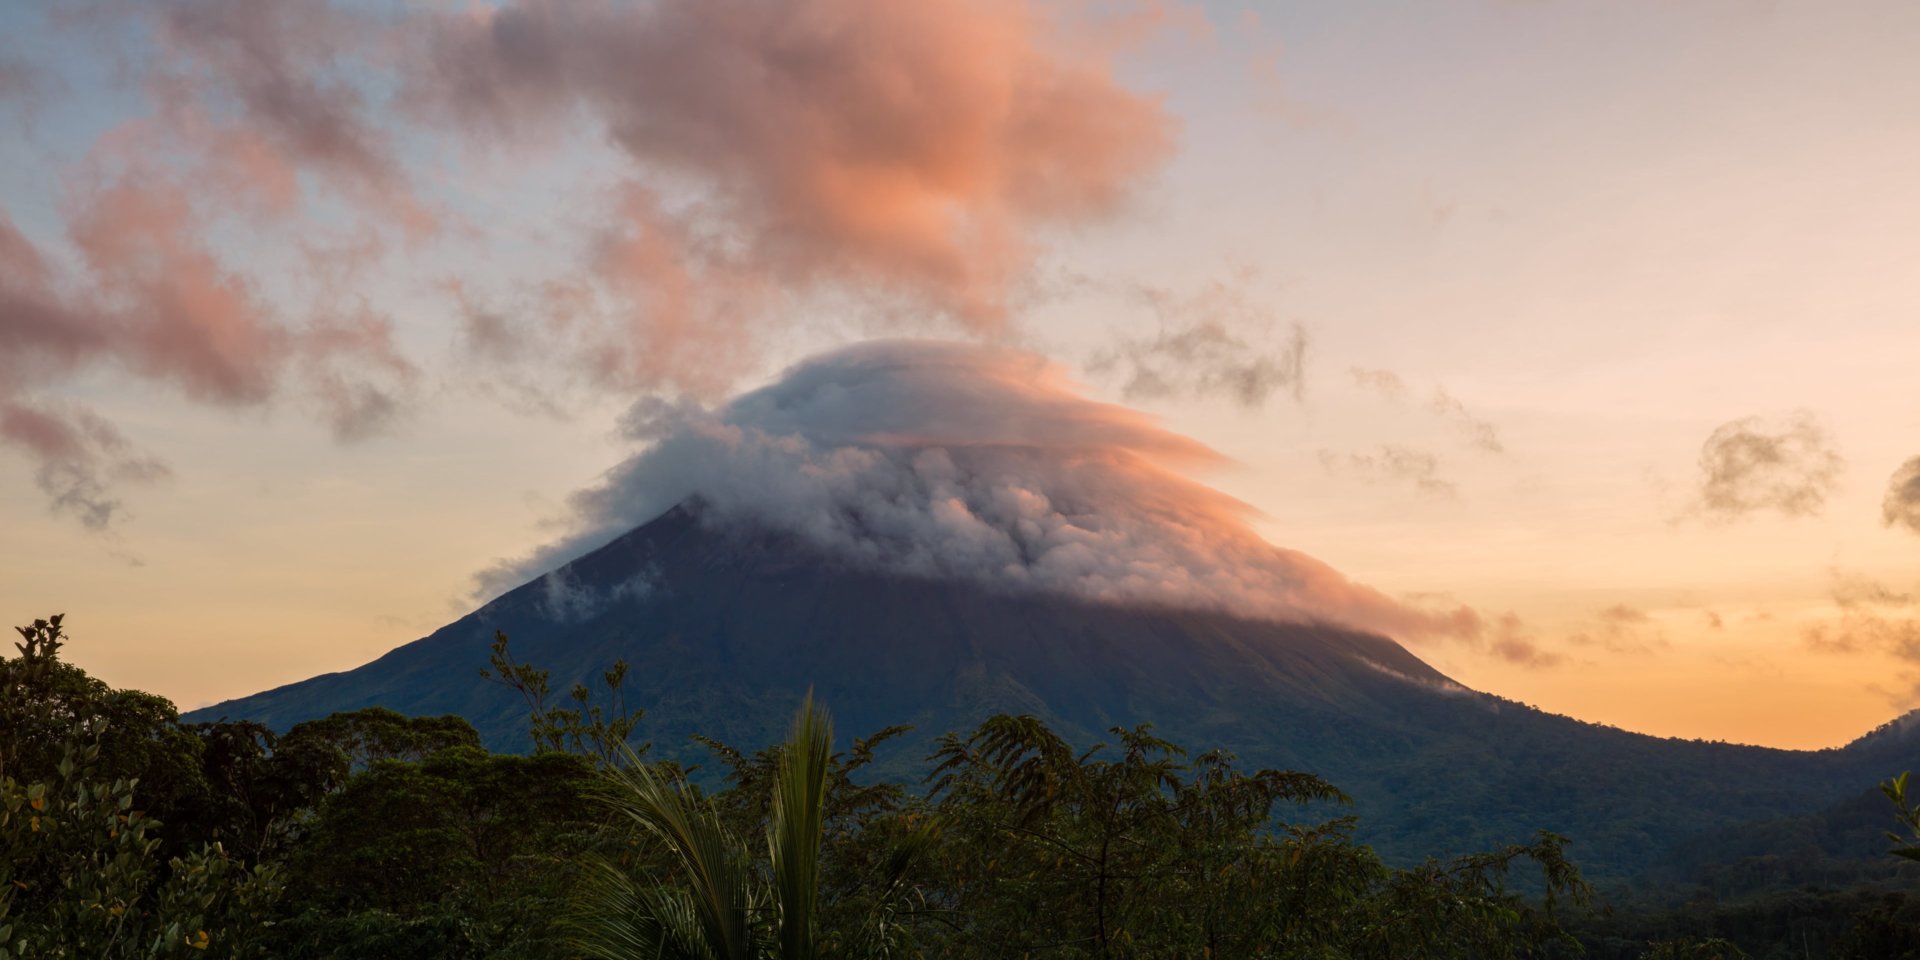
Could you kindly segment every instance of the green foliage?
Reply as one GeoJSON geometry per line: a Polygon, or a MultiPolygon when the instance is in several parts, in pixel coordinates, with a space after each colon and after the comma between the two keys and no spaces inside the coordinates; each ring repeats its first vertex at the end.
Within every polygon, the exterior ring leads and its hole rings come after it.
{"type": "MultiPolygon", "coordinates": [[[[798,712],[788,739],[771,758],[772,779],[762,778],[765,767],[721,746],[743,782],[734,792],[765,787],[764,861],[728,824],[726,812],[683,779],[671,780],[630,756],[628,765],[607,772],[606,802],[636,835],[634,844],[619,857],[595,857],[596,882],[586,888],[575,920],[580,947],[593,957],[616,960],[645,957],[810,960],[852,942],[872,947],[885,933],[878,911],[865,911],[863,930],[838,930],[823,937],[823,842],[827,839],[835,785],[846,784],[842,760],[831,753],[831,723],[809,696],[798,712]]],[[[894,847],[886,874],[866,877],[883,898],[898,894],[927,830],[894,847]]],[[[871,738],[859,747],[870,760],[871,738]]],[[[863,807],[841,801],[841,809],[863,807]]]]}
{"type": "Polygon", "coordinates": [[[620,659],[602,673],[600,693],[585,684],[576,684],[567,695],[567,705],[551,704],[550,672],[512,659],[506,633],[497,631],[490,653],[490,667],[480,670],[481,677],[512,689],[522,697],[529,709],[530,733],[535,752],[570,752],[594,757],[603,764],[614,765],[630,752],[637,756],[646,753],[646,746],[632,747],[631,738],[645,710],[626,707],[623,690],[629,667],[620,659]]]}
{"type": "Polygon", "coordinates": [[[1143,728],[1114,730],[1119,750],[1106,758],[1104,746],[1078,753],[1033,717],[993,717],[968,737],[947,736],[935,758],[933,810],[945,825],[934,871],[923,875],[929,952],[947,956],[1159,957],[1519,957],[1562,939],[1555,912],[1560,899],[1587,895],[1557,836],[1543,835],[1532,844],[1403,871],[1386,868],[1370,850],[1352,842],[1350,819],[1315,825],[1275,825],[1275,808],[1342,800],[1333,786],[1307,774],[1268,770],[1243,773],[1225,753],[1209,752],[1189,762],[1184,751],[1143,728]],[[1546,899],[1536,906],[1503,885],[1509,869],[1523,860],[1541,866],[1546,899]]]}
{"type": "Polygon", "coordinates": [[[1848,960],[1920,960],[1920,892],[1881,892],[1851,912],[1845,933],[1841,937],[1836,956],[1848,960]]]}
{"type": "MultiPolygon", "coordinates": [[[[817,909],[821,951],[836,956],[892,956],[902,948],[917,896],[907,883],[909,873],[938,837],[937,824],[910,798],[902,784],[885,780],[864,784],[859,778],[871,771],[877,749],[909,731],[905,726],[890,726],[866,737],[855,738],[847,751],[830,756],[826,765],[817,909]]],[[[768,831],[786,747],[772,746],[750,756],[709,738],[695,737],[726,766],[729,788],[708,799],[726,828],[739,837],[768,831]]],[[[680,773],[663,764],[654,769],[671,778],[680,773]]]]}
{"type": "Polygon", "coordinates": [[[1721,938],[1698,939],[1689,938],[1676,940],[1668,940],[1652,943],[1641,956],[1641,960],[1748,960],[1748,954],[1732,943],[1721,938]]]}
{"type": "Polygon", "coordinates": [[[97,743],[84,746],[69,742],[50,779],[27,783],[0,775],[0,898],[0,960],[90,960],[198,956],[238,958],[265,956],[259,948],[266,927],[260,920],[279,890],[279,872],[269,866],[248,870],[217,844],[208,844],[182,857],[161,858],[160,823],[136,808],[134,782],[123,778],[106,779],[97,743]]]}
{"type": "Polygon", "coordinates": [[[772,939],[759,920],[766,914],[770,898],[764,885],[757,881],[747,848],[723,825],[716,810],[704,803],[687,783],[668,783],[637,762],[613,775],[615,787],[610,799],[620,817],[663,850],[673,878],[653,876],[638,856],[595,859],[596,882],[586,889],[576,922],[578,944],[589,956],[618,960],[636,957],[708,957],[734,959],[771,956],[772,939]]]}
{"type": "Polygon", "coordinates": [[[1907,795],[1908,772],[1904,772],[1881,785],[1882,791],[1896,809],[1896,818],[1903,831],[1899,833],[1890,832],[1888,836],[1895,844],[1891,851],[1896,856],[1911,860],[1920,860],[1920,801],[1909,805],[1907,795]]]}
{"type": "Polygon", "coordinates": [[[551,752],[530,757],[488,754],[470,743],[446,747],[420,760],[379,759],[321,802],[290,860],[290,898],[301,906],[276,940],[277,955],[288,960],[368,957],[556,957],[565,955],[557,922],[583,853],[592,845],[597,824],[588,797],[593,778],[590,760],[551,752]]]}
{"type": "Polygon", "coordinates": [[[14,645],[20,656],[0,659],[0,766],[22,781],[47,779],[73,743],[99,749],[98,767],[135,782],[135,804],[167,825],[161,832],[163,856],[180,855],[190,850],[184,825],[197,818],[210,790],[201,768],[201,742],[178,723],[178,713],[168,700],[138,691],[113,689],[58,658],[65,641],[62,616],[56,615],[16,629],[22,639],[14,645]]]}
{"type": "Polygon", "coordinates": [[[271,867],[247,868],[216,841],[169,836],[155,807],[186,816],[207,799],[200,740],[177,724],[177,714],[166,700],[135,691],[115,691],[57,658],[65,642],[62,618],[58,615],[19,629],[18,658],[0,660],[0,851],[0,959],[202,956],[238,958],[259,956],[264,916],[280,887],[279,871],[271,867]]]}
{"type": "Polygon", "coordinates": [[[786,960],[814,960],[820,890],[820,859],[832,731],[824,712],[814,706],[810,693],[794,722],[794,726],[780,758],[767,837],[775,903],[779,906],[777,928],[778,955],[786,960]]]}
{"type": "Polygon", "coordinates": [[[293,725],[275,751],[283,752],[304,743],[329,747],[343,754],[350,770],[361,770],[381,760],[422,761],[444,750],[465,746],[479,748],[481,744],[478,734],[469,723],[457,716],[409,717],[383,707],[368,707],[356,711],[335,713],[327,717],[293,725]]]}
{"type": "Polygon", "coordinates": [[[1774,891],[1814,888],[1837,889],[1861,885],[1899,887],[1920,885],[1920,862],[1888,855],[1888,799],[1878,783],[1821,809],[1786,818],[1770,819],[1700,836],[1676,847],[1661,867],[1635,885],[1643,890],[1665,891],[1670,901],[1705,895],[1727,903],[1774,891]]]}

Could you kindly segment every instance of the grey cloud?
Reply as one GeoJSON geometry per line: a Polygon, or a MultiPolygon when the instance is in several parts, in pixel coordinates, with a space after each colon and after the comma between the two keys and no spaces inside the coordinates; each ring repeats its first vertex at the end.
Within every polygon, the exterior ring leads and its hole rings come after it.
{"type": "Polygon", "coordinates": [[[1920,664],[1920,620],[1888,617],[1873,613],[1847,613],[1837,620],[1807,626],[1802,631],[1802,638],[1808,648],[1823,653],[1850,654],[1873,652],[1883,653],[1911,663],[1920,664]]]}
{"type": "Polygon", "coordinates": [[[1902,465],[1891,477],[1883,502],[1883,522],[1889,526],[1898,526],[1920,535],[1920,457],[1914,457],[1902,465]]]}
{"type": "Polygon", "coordinates": [[[1406,383],[1398,374],[1388,370],[1355,367],[1350,369],[1350,374],[1357,385],[1377,393],[1397,403],[1405,403],[1409,390],[1406,383]]]}
{"type": "Polygon", "coordinates": [[[788,370],[776,382],[714,409],[652,402],[631,417],[634,434],[654,438],[649,446],[606,473],[604,482],[571,497],[573,532],[545,548],[482,574],[481,589],[490,593],[533,578],[698,495],[706,523],[785,531],[858,566],[902,574],[977,582],[996,589],[1060,593],[1097,601],[1225,610],[1263,618],[1333,622],[1409,639],[1448,639],[1484,646],[1489,625],[1470,608],[1407,604],[1356,583],[1312,557],[1266,543],[1248,524],[1251,508],[1183,474],[1223,462],[1219,454],[1124,407],[1094,402],[1076,394],[1065,372],[1034,355],[997,347],[915,341],[868,343],[814,358],[788,370]]]}
{"type": "Polygon", "coordinates": [[[321,414],[338,442],[356,442],[387,432],[409,408],[420,371],[397,350],[392,320],[362,301],[347,305],[324,305],[308,325],[297,332],[299,361],[321,414]]]}
{"type": "Polygon", "coordinates": [[[1915,594],[1908,592],[1903,592],[1862,574],[1836,569],[1831,572],[1831,595],[1835,604],[1843,610],[1853,610],[1865,608],[1903,608],[1913,606],[1916,601],[1915,594]]]}
{"type": "Polygon", "coordinates": [[[621,600],[643,598],[652,593],[655,588],[655,578],[646,571],[608,589],[598,589],[581,584],[565,570],[554,570],[541,577],[538,603],[543,612],[554,620],[565,623],[577,623],[593,618],[621,600]]]}
{"type": "Polygon", "coordinates": [[[1808,648],[1819,652],[1841,654],[1879,652],[1920,665],[1920,620],[1912,615],[1920,599],[1914,592],[1901,590],[1859,573],[1836,569],[1831,572],[1831,597],[1840,614],[1837,618],[1804,626],[1801,636],[1808,648]]]}
{"type": "Polygon", "coordinates": [[[442,288],[452,299],[461,321],[454,342],[455,360],[472,371],[465,384],[517,414],[559,420],[570,419],[579,405],[578,378],[566,375],[571,364],[566,350],[554,351],[550,342],[543,343],[537,319],[543,315],[537,305],[521,302],[509,307],[498,306],[475,294],[456,278],[442,282],[442,288]]]}
{"type": "Polygon", "coordinates": [[[472,357],[495,363],[506,364],[519,359],[529,348],[528,333],[514,324],[512,320],[501,312],[474,307],[463,310],[460,345],[463,351],[472,357]]]}
{"type": "Polygon", "coordinates": [[[683,425],[703,416],[706,408],[692,400],[651,397],[639,398],[620,415],[618,426],[618,433],[626,439],[638,442],[653,442],[668,437],[683,425]]]}
{"type": "Polygon", "coordinates": [[[1286,392],[1297,403],[1305,400],[1305,369],[1310,340],[1302,326],[1293,323],[1277,342],[1256,343],[1253,339],[1274,326],[1268,312],[1254,305],[1238,283],[1215,282],[1196,295],[1182,297],[1157,288],[1135,287],[1131,294],[1154,312],[1161,328],[1154,337],[1119,338],[1115,346],[1094,356],[1087,366],[1091,372],[1120,374],[1123,394],[1131,401],[1171,397],[1222,397],[1248,407],[1260,407],[1276,392],[1286,392]]]}
{"type": "Polygon", "coordinates": [[[104,531],[124,514],[124,505],[113,491],[120,482],[147,483],[170,476],[170,469],[159,460],[135,453],[130,443],[109,423],[85,409],[35,407],[23,401],[0,399],[0,441],[23,448],[38,461],[35,483],[48,498],[53,513],[70,515],[90,530],[104,531]]]}
{"type": "Polygon", "coordinates": [[[1616,604],[1596,612],[1592,627],[1570,637],[1569,642],[1577,646],[1598,647],[1612,653],[1629,654],[1649,654],[1658,649],[1669,646],[1669,641],[1652,616],[1643,611],[1624,604],[1616,604]]]}
{"type": "Polygon", "coordinates": [[[1773,422],[1752,416],[1721,425],[1704,441],[1699,458],[1700,477],[1696,512],[1727,521],[1770,510],[1790,518],[1817,514],[1836,487],[1844,463],[1827,432],[1811,413],[1800,411],[1773,422]]]}
{"type": "Polygon", "coordinates": [[[1544,650],[1516,615],[1509,613],[1501,616],[1495,623],[1488,640],[1488,650],[1496,657],[1521,666],[1538,669],[1556,667],[1565,663],[1566,657],[1561,653],[1544,650]]]}

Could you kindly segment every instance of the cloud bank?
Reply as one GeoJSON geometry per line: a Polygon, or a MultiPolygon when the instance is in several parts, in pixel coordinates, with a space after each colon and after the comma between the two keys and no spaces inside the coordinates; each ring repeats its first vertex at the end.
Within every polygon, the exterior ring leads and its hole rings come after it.
{"type": "Polygon", "coordinates": [[[574,531],[559,542],[483,575],[483,588],[492,593],[534,578],[697,495],[706,502],[708,522],[784,532],[863,569],[972,582],[1003,590],[1056,593],[1094,601],[1216,610],[1287,621],[1326,621],[1409,639],[1454,638],[1520,662],[1551,663],[1531,647],[1514,623],[1490,624],[1468,607],[1438,608],[1404,602],[1352,581],[1310,556],[1268,544],[1250,528],[1251,508],[1188,477],[1189,472],[1222,465],[1221,455],[1133,410],[1084,399],[1061,369],[1032,354],[997,347],[926,341],[881,341],[822,355],[788,369],[777,381],[712,410],[684,404],[645,403],[628,418],[629,433],[652,444],[607,473],[603,482],[572,497],[574,531]]]}

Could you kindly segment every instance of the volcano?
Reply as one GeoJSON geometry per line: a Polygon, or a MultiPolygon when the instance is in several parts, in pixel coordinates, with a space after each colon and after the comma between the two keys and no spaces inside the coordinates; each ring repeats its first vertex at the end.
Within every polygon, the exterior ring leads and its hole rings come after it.
{"type": "Polygon", "coordinates": [[[375,704],[410,714],[461,714],[498,750],[527,749],[527,712],[516,694],[481,678],[496,631],[507,633],[517,658],[551,670],[557,690],[592,678],[618,658],[629,663],[628,701],[648,711],[640,732],[659,756],[708,763],[694,733],[748,749],[774,742],[808,689],[832,709],[843,738],[902,723],[914,728],[881,757],[881,774],[912,779],[934,738],[997,713],[1033,714],[1078,743],[1098,743],[1112,727],[1151,723],[1158,734],[1195,749],[1224,748],[1249,765],[1314,771],[1352,795],[1364,837],[1394,860],[1488,848],[1549,829],[1573,838],[1575,856],[1595,877],[1624,876],[1644,867],[1677,843],[1741,823],[1821,809],[1920,761],[1920,740],[1893,726],[1843,749],[1806,752],[1650,737],[1561,717],[1464,688],[1387,637],[1325,625],[995,589],[991,585],[881,572],[848,562],[787,532],[713,521],[694,500],[512,590],[443,628],[352,671],[329,674],[196,711],[189,719],[249,719],[277,727],[375,704]]]}

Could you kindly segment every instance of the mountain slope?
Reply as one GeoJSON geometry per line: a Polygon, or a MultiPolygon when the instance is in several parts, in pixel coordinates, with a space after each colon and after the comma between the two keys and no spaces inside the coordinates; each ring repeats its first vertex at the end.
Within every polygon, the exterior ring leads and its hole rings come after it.
{"type": "Polygon", "coordinates": [[[516,657],[552,670],[559,690],[623,657],[632,666],[628,697],[649,711],[643,734],[665,755],[703,760],[688,738],[696,732],[745,748],[771,743],[808,687],[832,708],[843,736],[911,722],[916,733],[883,759],[883,770],[915,776],[930,739],[998,712],[1036,713],[1077,742],[1094,742],[1111,726],[1152,722],[1158,731],[1194,748],[1225,747],[1250,764],[1312,770],[1354,795],[1367,838],[1398,859],[1517,842],[1539,827],[1574,837],[1576,856],[1600,876],[1622,875],[1649,863],[1670,844],[1708,830],[1820,808],[1918,760],[1911,736],[1887,733],[1842,751],[1798,752],[1653,738],[1581,723],[1463,689],[1388,639],[1324,626],[1279,624],[1204,613],[1103,606],[1051,596],[1014,596],[965,585],[860,573],[782,537],[720,532],[684,506],[406,646],[356,670],[319,677],[198,711],[193,718],[253,718],[277,727],[375,703],[413,714],[458,713],[470,719],[495,749],[525,749],[525,708],[513,694],[478,677],[496,629],[510,634],[516,657]]]}

